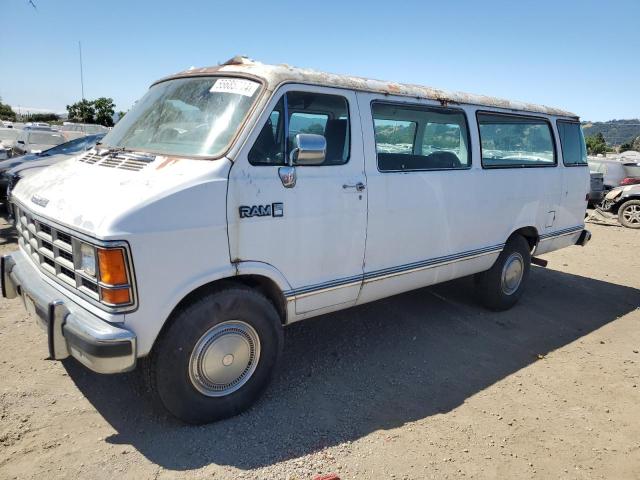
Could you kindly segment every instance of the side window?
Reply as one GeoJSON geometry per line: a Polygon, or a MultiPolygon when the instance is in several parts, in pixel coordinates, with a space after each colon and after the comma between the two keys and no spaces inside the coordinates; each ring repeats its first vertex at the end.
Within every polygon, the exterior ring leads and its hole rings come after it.
{"type": "Polygon", "coordinates": [[[298,133],[308,133],[324,135],[327,146],[325,162],[321,165],[338,165],[346,163],[349,159],[350,147],[350,129],[348,105],[346,98],[336,95],[322,94],[306,92],[288,92],[286,96],[289,115],[289,125],[288,144],[289,152],[293,148],[295,137],[298,133]]]}
{"type": "Polygon", "coordinates": [[[284,114],[284,97],[282,97],[270,115],[258,136],[248,155],[249,162],[253,165],[285,165],[285,144],[283,140],[284,125],[283,124],[284,114]]]}
{"type": "Polygon", "coordinates": [[[485,113],[477,113],[481,141],[482,165],[486,168],[498,168],[552,166],[556,165],[554,144],[550,124],[543,119],[522,116],[485,113]]]}
{"type": "Polygon", "coordinates": [[[467,122],[463,112],[455,109],[435,108],[415,105],[393,104],[375,101],[372,106],[376,145],[378,168],[382,172],[458,169],[470,168],[471,163],[467,122]]]}
{"type": "Polygon", "coordinates": [[[582,166],[587,165],[587,155],[585,142],[580,124],[576,122],[561,121],[557,121],[557,126],[559,134],[562,151],[563,161],[566,166],[582,166]]]}
{"type": "Polygon", "coordinates": [[[270,115],[270,119],[274,137],[274,139],[277,135],[278,124],[280,115],[280,111],[278,110],[274,110],[270,115]]]}
{"type": "Polygon", "coordinates": [[[393,153],[411,155],[414,150],[415,139],[417,128],[417,123],[411,121],[378,119],[374,117],[374,124],[377,153],[393,153]]]}
{"type": "Polygon", "coordinates": [[[350,128],[348,104],[346,98],[336,95],[322,94],[306,92],[288,92],[280,100],[263,127],[248,155],[249,162],[254,165],[286,165],[287,154],[293,149],[296,135],[306,133],[323,135],[327,143],[326,158],[322,165],[338,165],[346,163],[349,159],[350,147],[350,128]],[[285,132],[284,111],[288,111],[288,132],[285,132]]]}
{"type": "Polygon", "coordinates": [[[292,145],[296,135],[300,133],[307,133],[324,135],[326,125],[329,118],[328,114],[320,114],[300,112],[293,112],[290,117],[289,128],[289,137],[290,145],[292,145]]]}

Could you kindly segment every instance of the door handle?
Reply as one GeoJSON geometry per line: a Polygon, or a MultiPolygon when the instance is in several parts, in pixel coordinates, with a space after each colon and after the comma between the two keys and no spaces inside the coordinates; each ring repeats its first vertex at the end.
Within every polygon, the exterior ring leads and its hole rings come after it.
{"type": "Polygon", "coordinates": [[[359,192],[361,192],[365,190],[365,184],[361,182],[359,182],[355,184],[343,184],[343,189],[354,189],[359,192]]]}

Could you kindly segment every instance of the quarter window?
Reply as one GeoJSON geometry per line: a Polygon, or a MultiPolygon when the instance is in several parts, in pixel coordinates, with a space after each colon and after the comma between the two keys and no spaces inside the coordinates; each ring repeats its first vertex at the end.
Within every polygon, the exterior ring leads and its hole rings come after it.
{"type": "Polygon", "coordinates": [[[482,154],[482,165],[486,168],[534,167],[543,166],[552,166],[556,165],[554,144],[550,124],[544,119],[507,115],[484,113],[477,113],[481,140],[482,154]]]}
{"type": "Polygon", "coordinates": [[[564,164],[568,166],[587,165],[587,153],[582,130],[580,124],[576,122],[558,121],[557,125],[562,151],[563,160],[564,164]]]}
{"type": "Polygon", "coordinates": [[[346,98],[341,96],[306,92],[288,92],[280,100],[264,125],[249,153],[249,162],[254,165],[283,165],[287,163],[287,156],[294,147],[296,134],[307,133],[323,135],[327,143],[326,158],[322,165],[338,165],[346,163],[349,159],[350,145],[350,130],[348,104],[346,98]],[[285,132],[284,117],[285,109],[288,113],[288,132],[285,132]]]}
{"type": "Polygon", "coordinates": [[[466,116],[459,110],[412,105],[403,105],[375,102],[372,105],[378,166],[380,171],[411,171],[457,169],[469,168],[471,164],[466,116]]]}

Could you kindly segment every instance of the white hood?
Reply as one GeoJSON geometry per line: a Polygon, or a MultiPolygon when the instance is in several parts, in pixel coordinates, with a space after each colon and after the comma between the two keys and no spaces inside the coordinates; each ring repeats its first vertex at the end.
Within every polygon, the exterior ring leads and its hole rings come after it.
{"type": "Polygon", "coordinates": [[[225,159],[211,161],[159,157],[139,170],[134,171],[81,162],[78,156],[55,164],[20,181],[12,193],[14,199],[36,214],[89,235],[105,239],[121,234],[126,218],[150,204],[178,192],[214,181],[226,181],[231,163],[225,159]]]}

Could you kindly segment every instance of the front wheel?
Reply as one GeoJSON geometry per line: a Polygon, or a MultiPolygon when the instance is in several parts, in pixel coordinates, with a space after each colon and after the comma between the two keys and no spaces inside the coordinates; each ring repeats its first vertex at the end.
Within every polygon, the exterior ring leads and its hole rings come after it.
{"type": "Polygon", "coordinates": [[[485,307],[495,311],[501,311],[509,309],[518,301],[522,294],[529,276],[531,259],[529,244],[523,236],[513,236],[506,244],[492,268],[475,276],[477,293],[480,301],[485,307]]]}
{"type": "Polygon", "coordinates": [[[618,218],[620,223],[624,226],[628,228],[636,229],[640,228],[640,200],[629,200],[621,205],[618,211],[618,218]]]}
{"type": "Polygon", "coordinates": [[[147,363],[147,377],[152,394],[171,414],[188,423],[201,424],[230,417],[242,412],[257,400],[268,384],[282,350],[283,334],[279,316],[271,302],[255,290],[242,286],[229,286],[228,288],[207,294],[177,311],[168,328],[159,339],[147,363]]]}

